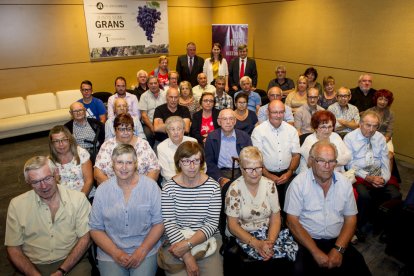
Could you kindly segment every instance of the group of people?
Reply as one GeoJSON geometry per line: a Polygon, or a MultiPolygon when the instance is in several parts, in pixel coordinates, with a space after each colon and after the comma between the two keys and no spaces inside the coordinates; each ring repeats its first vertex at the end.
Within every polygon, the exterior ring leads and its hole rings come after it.
{"type": "Polygon", "coordinates": [[[318,273],[371,275],[362,256],[350,243],[354,236],[363,241],[370,221],[374,218],[375,208],[385,201],[401,197],[398,183],[391,175],[393,152],[392,137],[394,117],[389,107],[393,101],[393,92],[383,89],[377,91],[372,88],[372,76],[361,74],[358,87],[351,90],[345,87],[335,88],[335,79],[330,76],[323,79],[323,86],[317,82],[317,69],[309,68],[298,78],[297,85],[286,77],[286,67],[277,65],[275,79],[270,81],[267,94],[269,103],[264,106],[257,92],[257,71],[254,59],[248,58],[246,44],[239,47],[239,55],[228,67],[221,54],[221,44],[214,43],[210,59],[204,60],[196,55],[195,43],[188,43],[187,54],[178,58],[176,71],[168,70],[168,57],[160,56],[159,67],[148,75],[144,70],[137,71],[137,86],[128,92],[125,77],[115,78],[115,93],[109,99],[106,108],[103,102],[93,96],[91,81],[82,81],[80,88],[83,98],[70,106],[71,122],[52,128],[49,135],[49,157],[39,156],[29,159],[24,166],[25,181],[34,189],[13,199],[8,210],[5,242],[10,260],[20,273],[38,275],[90,275],[90,266],[84,255],[92,241],[96,244],[98,265],[101,275],[155,275],[158,265],[169,275],[219,275],[231,273],[230,257],[221,256],[222,241],[229,242],[222,234],[235,240],[242,254],[262,264],[273,263],[276,268],[280,259],[291,260],[291,272],[295,275],[318,273]],[[227,231],[218,231],[223,226],[227,231]]]}

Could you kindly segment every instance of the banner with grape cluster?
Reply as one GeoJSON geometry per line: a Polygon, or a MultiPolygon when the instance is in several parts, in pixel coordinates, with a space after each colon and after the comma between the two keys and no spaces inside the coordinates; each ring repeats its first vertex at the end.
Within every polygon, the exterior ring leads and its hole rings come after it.
{"type": "Polygon", "coordinates": [[[137,57],[141,56],[165,54],[169,52],[168,13],[167,0],[150,1],[128,0],[84,0],[84,9],[88,36],[89,44],[89,53],[91,60],[101,60],[119,58],[137,57]]]}

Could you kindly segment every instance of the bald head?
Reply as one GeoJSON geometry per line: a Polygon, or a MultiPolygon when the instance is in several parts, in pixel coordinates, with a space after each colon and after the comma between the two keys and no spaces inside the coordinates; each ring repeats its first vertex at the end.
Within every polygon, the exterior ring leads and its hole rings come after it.
{"type": "Polygon", "coordinates": [[[227,136],[232,133],[233,130],[236,123],[236,117],[234,111],[231,109],[224,109],[220,111],[218,119],[218,124],[220,125],[223,132],[226,136],[227,136]]]}
{"type": "Polygon", "coordinates": [[[268,116],[270,124],[274,127],[277,128],[281,125],[284,118],[285,108],[285,107],[284,103],[279,100],[273,100],[269,103],[268,108],[268,116]]]}
{"type": "Polygon", "coordinates": [[[267,94],[269,101],[277,100],[281,100],[282,98],[283,93],[281,89],[279,87],[275,86],[273,87],[272,87],[268,90],[267,94]]]}
{"type": "Polygon", "coordinates": [[[116,115],[125,114],[128,112],[128,105],[127,101],[123,98],[116,98],[116,100],[114,102],[114,111],[116,115]]]}
{"type": "Polygon", "coordinates": [[[74,120],[78,122],[82,122],[85,120],[86,116],[85,110],[86,110],[83,104],[79,102],[75,102],[70,105],[70,111],[69,111],[73,119],[74,120]]]}

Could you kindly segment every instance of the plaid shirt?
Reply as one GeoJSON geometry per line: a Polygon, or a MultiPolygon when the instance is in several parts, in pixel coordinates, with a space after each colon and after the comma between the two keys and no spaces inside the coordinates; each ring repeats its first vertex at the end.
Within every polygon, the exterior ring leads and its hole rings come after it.
{"type": "Polygon", "coordinates": [[[226,109],[224,108],[229,108],[233,109],[233,101],[232,97],[227,94],[227,93],[223,91],[223,94],[221,98],[218,97],[216,93],[215,100],[215,108],[219,110],[226,109]]]}

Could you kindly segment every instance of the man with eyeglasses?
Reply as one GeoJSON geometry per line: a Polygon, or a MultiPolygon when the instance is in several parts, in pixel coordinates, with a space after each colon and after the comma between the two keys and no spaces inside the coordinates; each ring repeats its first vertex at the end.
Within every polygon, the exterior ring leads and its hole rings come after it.
{"type": "Polygon", "coordinates": [[[272,100],[268,106],[268,119],[254,129],[251,137],[253,145],[260,149],[262,151],[264,163],[263,175],[271,180],[276,184],[280,206],[283,207],[286,189],[295,175],[294,173],[299,164],[300,158],[300,150],[298,133],[294,127],[284,121],[285,108],[285,104],[279,100],[272,100]]]}
{"type": "Polygon", "coordinates": [[[233,162],[232,157],[238,157],[242,148],[253,145],[249,135],[243,131],[234,128],[236,121],[236,117],[233,110],[229,109],[224,109],[219,112],[218,123],[221,128],[216,129],[208,135],[205,144],[205,152],[207,167],[207,174],[218,182],[222,187],[226,184],[240,176],[241,174],[238,164],[235,165],[234,178],[232,179],[232,171],[233,162]]]}
{"type": "Polygon", "coordinates": [[[131,116],[135,116],[139,118],[140,120],[141,116],[140,110],[138,106],[138,100],[136,96],[126,91],[126,87],[127,83],[125,78],[121,76],[120,76],[115,79],[115,94],[109,97],[107,105],[108,107],[108,117],[110,118],[115,117],[114,108],[113,110],[114,105],[114,101],[118,98],[123,98],[127,101],[128,105],[128,112],[131,116]]]}
{"type": "Polygon", "coordinates": [[[365,241],[368,228],[368,222],[374,219],[378,207],[387,200],[396,199],[400,199],[401,195],[398,182],[395,177],[391,177],[390,166],[388,155],[388,150],[385,138],[381,133],[377,131],[381,120],[380,116],[374,111],[367,110],[362,114],[359,128],[351,132],[345,136],[344,141],[347,146],[352,152],[352,158],[347,167],[355,170],[356,182],[354,185],[358,194],[358,225],[357,223],[358,230],[356,234],[359,241],[365,241]]]}
{"type": "MultiPolygon", "coordinates": [[[[282,97],[283,93],[282,89],[276,86],[272,86],[268,91],[267,95],[270,103],[273,100],[282,100],[282,97]]],[[[262,123],[268,119],[268,104],[265,105],[260,107],[259,111],[258,112],[258,119],[260,125],[262,123]]],[[[294,124],[294,119],[291,107],[287,105],[285,105],[285,111],[283,120],[288,123],[292,125],[294,124]]]]}
{"type": "Polygon", "coordinates": [[[185,125],[184,131],[187,135],[190,132],[191,116],[189,111],[187,107],[178,104],[179,100],[179,91],[175,88],[171,87],[167,90],[166,99],[166,103],[159,106],[155,108],[153,123],[154,130],[155,134],[155,139],[159,142],[161,142],[168,138],[166,130],[166,125],[165,123],[168,118],[172,116],[179,116],[184,119],[185,125]]]}
{"type": "Polygon", "coordinates": [[[352,96],[351,92],[348,88],[344,87],[340,87],[337,92],[337,102],[333,104],[328,107],[328,111],[330,111],[335,115],[336,119],[335,131],[343,138],[346,134],[359,127],[360,115],[357,107],[349,103],[352,96]]]}
{"type": "Polygon", "coordinates": [[[317,104],[319,97],[319,92],[317,88],[310,88],[307,93],[307,103],[298,108],[294,115],[294,125],[300,135],[315,132],[311,126],[311,117],[315,112],[321,110],[325,109],[318,105],[317,104]]]}
{"type": "Polygon", "coordinates": [[[312,147],[308,161],[310,168],[298,175],[291,183],[287,191],[284,210],[287,214],[287,224],[299,245],[299,249],[293,267],[293,275],[371,275],[363,256],[349,243],[354,233],[357,220],[356,214],[358,213],[352,188],[350,181],[339,172],[334,171],[337,161],[337,151],[335,145],[327,141],[318,141],[312,147]]]}
{"type": "Polygon", "coordinates": [[[276,78],[270,81],[268,85],[268,90],[272,88],[273,87],[278,87],[283,91],[282,95],[284,99],[291,91],[292,93],[295,88],[295,85],[292,79],[288,78],[286,78],[286,67],[282,65],[278,65],[275,70],[276,78]]]}
{"type": "Polygon", "coordinates": [[[105,139],[105,127],[103,123],[93,118],[86,118],[86,109],[81,102],[74,102],[70,107],[70,112],[72,119],[64,125],[68,128],[68,129],[73,135],[78,145],[87,150],[91,156],[92,163],[94,163],[97,153],[100,147],[103,143],[105,139]]]}
{"type": "Polygon", "coordinates": [[[96,98],[92,96],[92,84],[89,80],[85,80],[81,82],[80,89],[83,98],[78,100],[78,102],[82,103],[86,110],[86,117],[91,118],[93,118],[99,120],[103,123],[105,123],[106,119],[107,119],[105,106],[102,100],[96,98]]]}
{"type": "Polygon", "coordinates": [[[17,274],[30,275],[66,275],[69,271],[71,275],[90,275],[91,267],[87,258],[83,258],[90,245],[88,218],[91,206],[84,194],[78,191],[66,189],[65,187],[58,185],[58,178],[57,169],[51,160],[44,156],[37,156],[28,160],[24,166],[24,175],[26,183],[33,189],[14,198],[10,202],[7,214],[5,241],[6,249],[10,260],[16,269],[17,274]]]}

